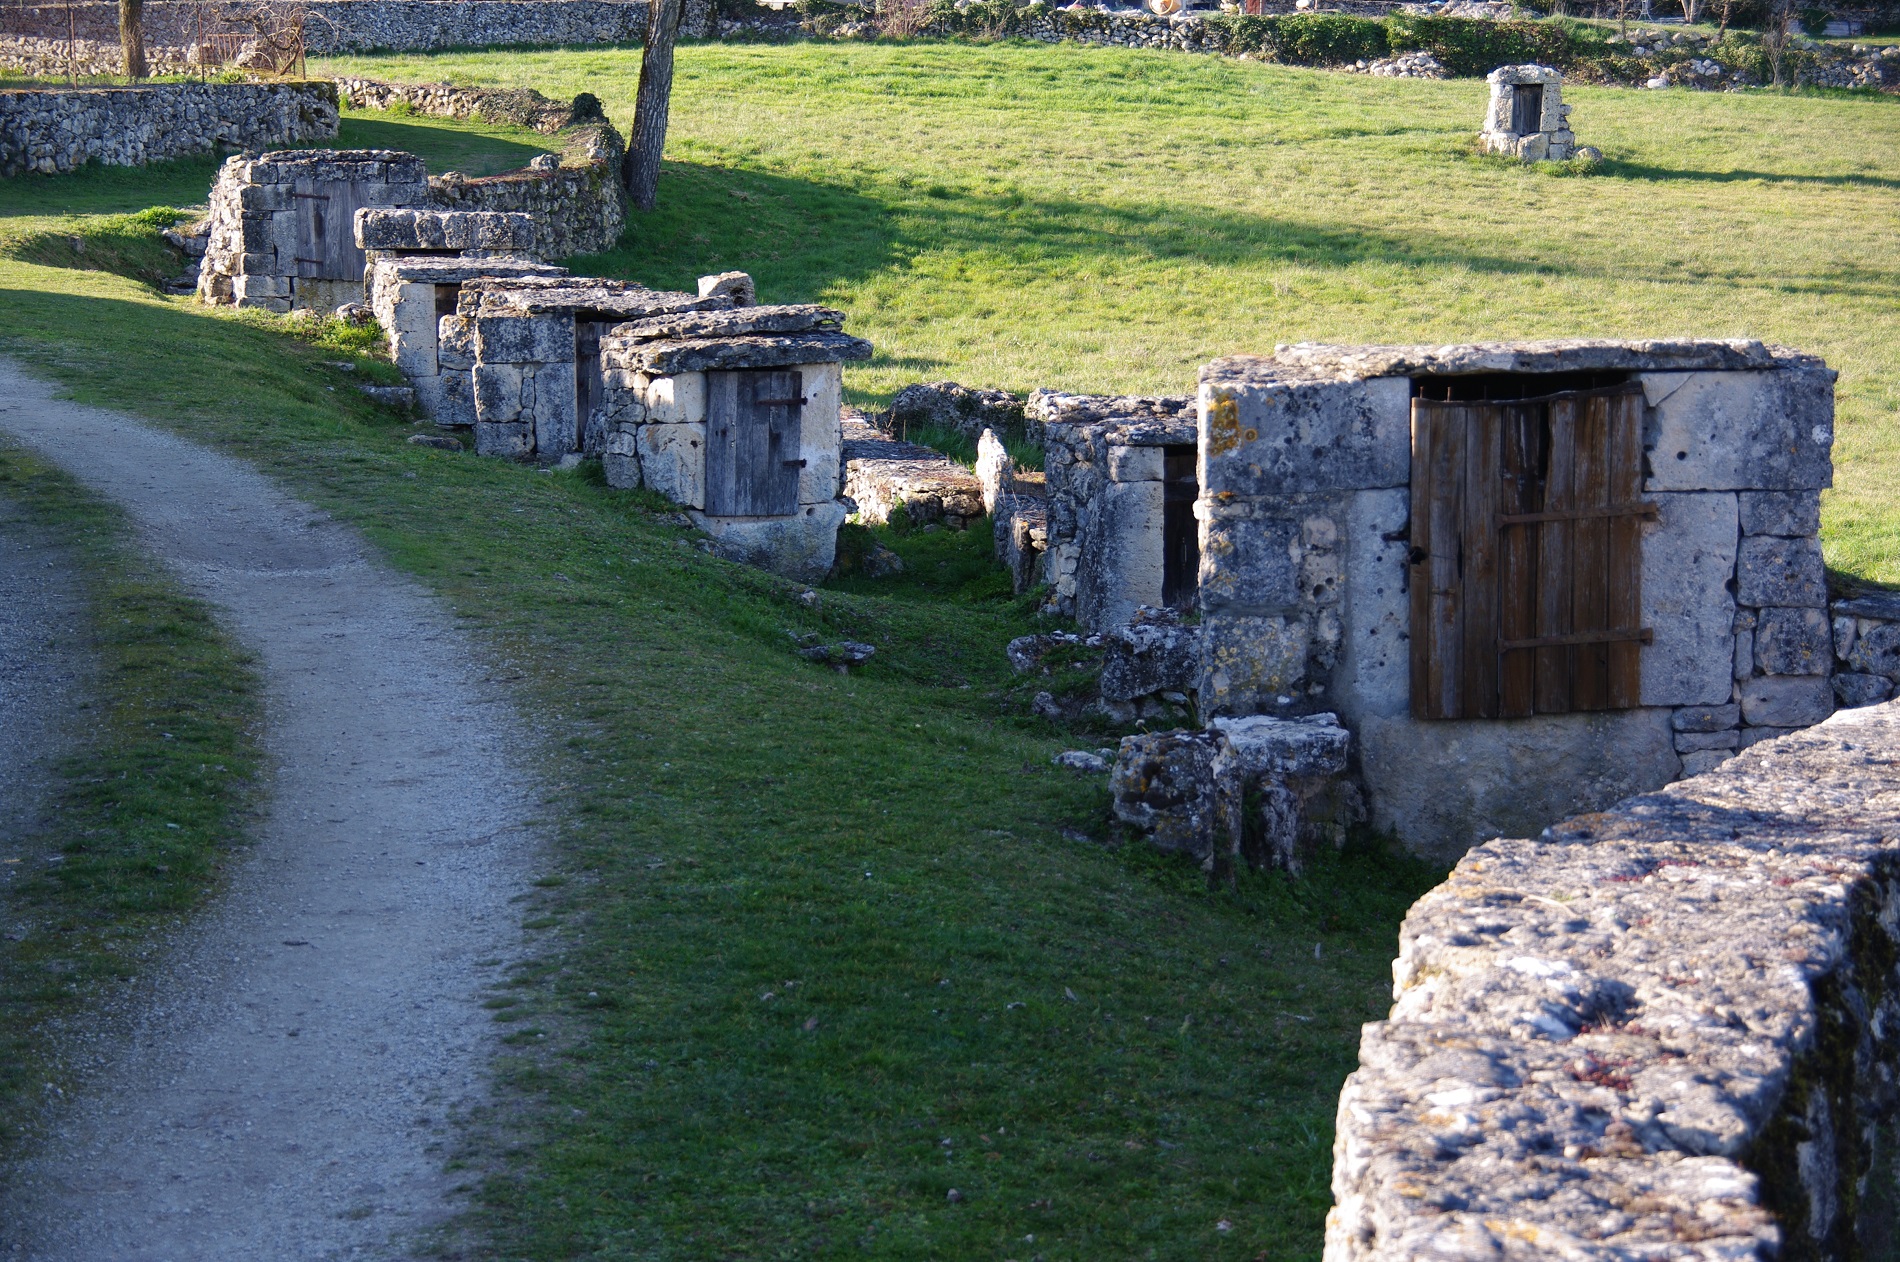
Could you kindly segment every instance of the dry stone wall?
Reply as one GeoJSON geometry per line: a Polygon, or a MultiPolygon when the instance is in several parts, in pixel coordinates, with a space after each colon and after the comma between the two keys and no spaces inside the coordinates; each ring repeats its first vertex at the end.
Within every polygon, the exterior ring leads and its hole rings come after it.
{"type": "Polygon", "coordinates": [[[1538,839],[1494,840],[1472,850],[1404,921],[1390,1018],[1367,1026],[1338,1110],[1326,1262],[1672,1258],[1728,1262],[1890,1256],[1900,1197],[1900,853],[1900,704],[1841,711],[1817,727],[1756,745],[1713,771],[1550,828],[1538,839]]]}
{"type": "Polygon", "coordinates": [[[0,177],[30,172],[49,174],[73,171],[89,162],[126,166],[210,151],[220,145],[250,148],[317,142],[335,137],[338,126],[338,100],[335,87],[326,81],[264,84],[171,83],[131,87],[0,90],[0,177]]]}

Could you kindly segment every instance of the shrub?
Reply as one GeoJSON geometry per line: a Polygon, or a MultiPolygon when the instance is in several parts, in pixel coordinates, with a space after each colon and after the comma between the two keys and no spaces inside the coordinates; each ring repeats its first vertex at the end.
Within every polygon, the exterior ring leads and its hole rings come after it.
{"type": "Polygon", "coordinates": [[[1379,20],[1332,14],[1305,14],[1254,16],[1220,14],[1205,19],[1224,53],[1250,53],[1271,61],[1308,65],[1339,64],[1384,56],[1389,50],[1386,28],[1379,20]]]}
{"type": "Polygon", "coordinates": [[[1559,23],[1524,21],[1498,21],[1396,14],[1386,19],[1386,32],[1393,52],[1428,51],[1455,76],[1483,76],[1501,65],[1537,63],[1560,68],[1573,63],[1576,49],[1571,33],[1559,23]]]}

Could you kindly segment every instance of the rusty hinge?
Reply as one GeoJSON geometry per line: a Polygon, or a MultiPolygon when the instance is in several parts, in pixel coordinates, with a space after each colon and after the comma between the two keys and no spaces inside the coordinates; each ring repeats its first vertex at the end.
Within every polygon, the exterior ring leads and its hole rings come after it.
{"type": "Polygon", "coordinates": [[[793,460],[789,459],[781,461],[782,465],[789,466],[793,466],[801,469],[807,467],[807,460],[803,458],[793,460]]]}
{"type": "Polygon", "coordinates": [[[311,200],[318,200],[327,201],[331,200],[331,195],[314,193],[293,192],[293,198],[311,200]]]}

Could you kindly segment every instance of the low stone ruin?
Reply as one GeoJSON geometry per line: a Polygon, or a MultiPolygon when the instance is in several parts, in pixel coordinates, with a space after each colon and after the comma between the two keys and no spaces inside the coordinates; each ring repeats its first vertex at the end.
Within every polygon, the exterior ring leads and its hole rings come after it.
{"type": "Polygon", "coordinates": [[[1479,140],[1485,152],[1513,156],[1527,162],[1568,160],[1574,156],[1601,157],[1600,152],[1587,146],[1579,149],[1569,123],[1570,106],[1561,102],[1561,73],[1550,67],[1532,64],[1499,67],[1486,77],[1491,91],[1479,140]]]}
{"type": "Polygon", "coordinates": [[[1197,583],[1198,547],[1194,522],[1196,430],[1192,398],[1080,396],[1037,391],[1026,409],[1031,422],[1039,427],[1045,453],[1044,482],[1016,479],[999,499],[995,526],[1000,551],[1023,587],[1047,583],[1051,610],[1072,616],[1092,630],[1125,625],[1139,606],[1191,608],[1197,583]]]}
{"type": "Polygon", "coordinates": [[[1390,1017],[1364,1026],[1358,1064],[1339,1098],[1325,1262],[1413,1262],[1417,1259],[1687,1259],[1721,1262],[1890,1257],[1900,1196],[1900,938],[1894,909],[1900,906],[1900,781],[1891,752],[1900,741],[1900,704],[1842,711],[1816,727],[1757,745],[1709,772],[1520,839],[1493,840],[1467,853],[1447,881],[1415,904],[1402,926],[1390,1017]]]}
{"type": "Polygon", "coordinates": [[[534,260],[603,251],[617,240],[626,217],[619,176],[623,145],[611,126],[599,121],[569,129],[565,156],[516,172],[473,180],[452,172],[432,179],[416,155],[385,150],[301,150],[232,157],[223,165],[210,195],[209,244],[200,272],[199,293],[204,302],[284,312],[307,309],[326,311],[363,299],[368,260],[372,254],[507,254],[534,260]],[[365,221],[370,236],[359,241],[356,217],[361,210],[410,212],[374,215],[365,221]]]}
{"type": "Polygon", "coordinates": [[[937,525],[962,530],[986,513],[984,486],[975,474],[935,449],[903,441],[861,419],[847,419],[844,429],[845,496],[853,502],[858,520],[873,525],[887,524],[901,507],[905,519],[913,526],[937,525]]]}

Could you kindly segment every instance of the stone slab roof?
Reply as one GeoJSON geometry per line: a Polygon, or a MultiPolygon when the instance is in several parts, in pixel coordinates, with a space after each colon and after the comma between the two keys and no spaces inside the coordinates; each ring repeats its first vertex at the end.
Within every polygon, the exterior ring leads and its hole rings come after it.
{"type": "Polygon", "coordinates": [[[841,330],[845,319],[843,313],[826,307],[807,304],[744,307],[727,310],[687,312],[632,321],[615,326],[610,332],[612,336],[635,341],[727,337],[761,334],[782,334],[818,331],[833,332],[841,330]]]}
{"type": "Polygon", "coordinates": [[[834,331],[783,335],[749,335],[654,341],[617,340],[602,343],[602,364],[615,368],[658,375],[715,370],[782,367],[865,359],[874,353],[870,342],[834,331]]]}
{"type": "Polygon", "coordinates": [[[587,278],[525,276],[518,278],[476,282],[465,287],[459,305],[460,314],[493,315],[577,314],[595,318],[628,320],[681,312],[724,310],[733,306],[730,298],[723,295],[705,298],[679,292],[657,291],[630,281],[587,278]]]}
{"type": "Polygon", "coordinates": [[[1215,360],[1201,369],[1202,384],[1257,383],[1275,380],[1359,380],[1383,377],[1447,376],[1504,373],[1548,373],[1582,371],[1726,371],[1824,367],[1818,358],[1753,340],[1665,340],[1555,339],[1517,342],[1486,342],[1456,345],[1340,345],[1317,343],[1280,345],[1271,356],[1235,355],[1215,360]]]}
{"type": "Polygon", "coordinates": [[[512,278],[526,276],[557,278],[568,276],[567,268],[516,257],[427,256],[423,255],[378,260],[374,266],[378,272],[400,280],[423,283],[456,284],[488,278],[512,278]]]}

